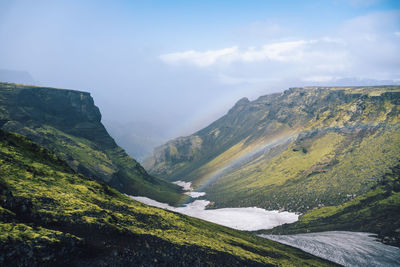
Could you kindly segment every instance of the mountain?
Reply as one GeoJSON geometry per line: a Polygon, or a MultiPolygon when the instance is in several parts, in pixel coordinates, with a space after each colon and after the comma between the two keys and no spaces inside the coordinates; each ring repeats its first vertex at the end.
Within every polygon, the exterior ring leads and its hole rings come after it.
{"type": "Polygon", "coordinates": [[[244,98],[238,101],[228,113],[207,127],[190,136],[177,138],[157,148],[152,156],[142,164],[152,174],[171,181],[176,180],[192,181],[197,191],[206,191],[208,200],[214,203],[209,207],[239,207],[254,206],[275,210],[279,209],[299,212],[303,213],[317,207],[340,205],[370,191],[383,179],[384,175],[398,164],[400,157],[400,86],[375,86],[371,87],[316,87],[292,88],[281,93],[263,96],[254,101],[244,98]]]}
{"type": "Polygon", "coordinates": [[[6,83],[0,83],[0,127],[4,130],[21,134],[53,151],[74,170],[84,175],[105,182],[125,194],[146,196],[164,202],[174,204],[180,201],[183,196],[179,187],[163,180],[155,178],[147,173],[139,163],[125,153],[114,141],[107,132],[101,121],[101,115],[89,93],[70,90],[21,85],[6,83]]]}
{"type": "Polygon", "coordinates": [[[150,155],[151,155],[153,148],[165,142],[165,140],[169,140],[165,136],[162,125],[155,125],[150,122],[139,121],[125,122],[118,122],[115,120],[108,120],[103,122],[106,126],[110,133],[115,139],[118,144],[123,147],[128,154],[140,162],[142,160],[150,155]]]}
{"type": "Polygon", "coordinates": [[[0,266],[7,266],[173,266],[205,266],[214,265],[237,266],[330,266],[330,263],[293,248],[246,233],[175,213],[147,206],[135,201],[105,184],[77,173],[64,161],[55,154],[22,136],[0,130],[0,266]]]}
{"type": "Polygon", "coordinates": [[[0,81],[5,82],[11,83],[28,84],[35,84],[35,81],[28,71],[19,71],[3,69],[0,69],[0,81]]]}

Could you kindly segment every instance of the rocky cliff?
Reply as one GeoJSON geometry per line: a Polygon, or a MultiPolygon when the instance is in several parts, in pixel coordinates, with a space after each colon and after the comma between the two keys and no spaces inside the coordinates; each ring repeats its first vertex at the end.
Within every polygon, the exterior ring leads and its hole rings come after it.
{"type": "Polygon", "coordinates": [[[101,114],[89,93],[78,91],[0,83],[0,127],[5,130],[21,134],[36,142],[45,146],[53,151],[69,164],[75,171],[109,184],[122,192],[133,195],[143,195],[166,202],[173,203],[178,202],[181,196],[180,189],[176,186],[148,175],[141,165],[126,154],[124,150],[120,148],[110,136],[101,122],[101,114]]]}

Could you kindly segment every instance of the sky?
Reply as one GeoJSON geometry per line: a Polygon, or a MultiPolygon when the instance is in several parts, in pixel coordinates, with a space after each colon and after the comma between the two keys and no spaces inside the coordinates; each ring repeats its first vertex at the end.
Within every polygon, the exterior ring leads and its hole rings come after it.
{"type": "Polygon", "coordinates": [[[243,97],[253,98],[273,92],[280,92],[290,87],[312,85],[356,85],[400,83],[400,1],[363,0],[247,1],[224,0],[218,1],[103,1],[0,0],[0,69],[28,72],[39,85],[90,91],[103,115],[103,122],[118,142],[134,146],[126,140],[133,139],[153,144],[170,138],[193,133],[226,113],[237,100],[243,97]]]}

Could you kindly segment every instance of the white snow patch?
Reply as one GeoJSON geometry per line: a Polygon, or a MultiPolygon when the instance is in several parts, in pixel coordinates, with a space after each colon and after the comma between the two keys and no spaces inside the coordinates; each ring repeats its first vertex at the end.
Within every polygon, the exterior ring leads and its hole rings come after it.
{"type": "Polygon", "coordinates": [[[288,235],[259,235],[262,237],[295,247],[314,255],[326,259],[344,266],[400,266],[400,248],[383,244],[379,242],[369,233],[338,231],[330,231],[326,232],[321,232],[304,234],[288,235]]]}
{"type": "Polygon", "coordinates": [[[193,190],[191,186],[191,182],[187,182],[179,180],[178,181],[172,182],[172,183],[182,187],[185,191],[189,191],[193,190]]]}
{"type": "Polygon", "coordinates": [[[298,215],[294,213],[274,211],[269,211],[259,208],[254,207],[240,208],[228,208],[209,210],[204,209],[210,202],[206,200],[197,200],[188,204],[183,207],[173,207],[163,203],[145,197],[129,196],[132,198],[145,204],[173,211],[222,225],[232,228],[240,230],[252,231],[264,229],[270,229],[276,226],[288,223],[292,223],[298,220],[298,215]]]}
{"type": "Polygon", "coordinates": [[[199,192],[193,191],[193,188],[191,186],[191,182],[187,182],[179,180],[172,183],[182,187],[185,191],[189,191],[184,193],[187,195],[188,195],[193,198],[197,198],[206,195],[206,193],[204,192],[199,192]]]}
{"type": "Polygon", "coordinates": [[[190,191],[192,192],[188,192],[184,193],[186,194],[193,198],[197,198],[205,195],[207,194],[204,192],[200,192],[190,191]]]}

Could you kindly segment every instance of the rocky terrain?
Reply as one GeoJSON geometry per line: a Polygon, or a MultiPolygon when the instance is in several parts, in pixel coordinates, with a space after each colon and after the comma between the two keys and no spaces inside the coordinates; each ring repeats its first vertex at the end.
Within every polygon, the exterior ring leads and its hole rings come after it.
{"type": "Polygon", "coordinates": [[[101,122],[101,114],[89,93],[79,91],[20,85],[5,83],[0,83],[0,127],[5,130],[21,134],[53,151],[61,158],[74,170],[86,176],[105,182],[122,192],[132,195],[145,195],[161,201],[173,204],[179,202],[182,196],[181,189],[177,186],[156,178],[148,174],[138,162],[126,154],[124,150],[119,147],[111,137],[101,122]]]}

